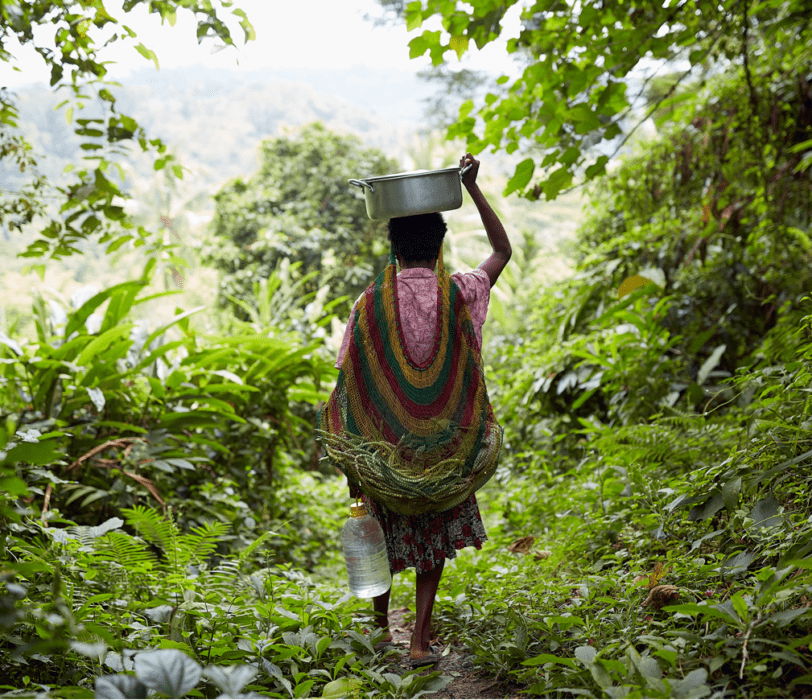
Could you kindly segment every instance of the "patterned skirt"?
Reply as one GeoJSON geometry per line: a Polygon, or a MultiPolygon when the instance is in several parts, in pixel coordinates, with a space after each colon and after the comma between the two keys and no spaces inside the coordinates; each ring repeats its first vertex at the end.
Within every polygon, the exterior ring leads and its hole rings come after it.
{"type": "Polygon", "coordinates": [[[370,513],[380,523],[385,537],[391,572],[395,573],[413,567],[419,572],[427,572],[433,569],[445,559],[456,557],[456,550],[471,546],[481,549],[482,543],[488,539],[481,518],[475,495],[471,494],[469,499],[460,505],[441,512],[410,516],[399,514],[363,495],[362,499],[370,513]]]}

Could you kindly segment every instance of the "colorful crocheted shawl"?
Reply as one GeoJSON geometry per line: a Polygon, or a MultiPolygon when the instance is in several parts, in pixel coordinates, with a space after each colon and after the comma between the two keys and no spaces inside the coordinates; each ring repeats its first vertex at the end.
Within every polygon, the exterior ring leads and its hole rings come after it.
{"type": "Polygon", "coordinates": [[[460,289],[445,271],[441,251],[438,263],[437,320],[433,352],[425,362],[419,364],[411,356],[404,341],[398,306],[395,258],[392,251],[389,265],[366,290],[356,306],[353,334],[338,376],[337,386],[319,416],[319,431],[332,463],[337,466],[366,493],[402,514],[446,509],[464,501],[494,474],[504,435],[493,414],[485,384],[480,353],[470,314],[460,289]]]}

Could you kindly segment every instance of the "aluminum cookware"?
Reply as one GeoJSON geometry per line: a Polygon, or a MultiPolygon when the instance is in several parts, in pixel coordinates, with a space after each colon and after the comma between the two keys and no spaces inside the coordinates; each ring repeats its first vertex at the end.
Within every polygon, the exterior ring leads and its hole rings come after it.
{"type": "Polygon", "coordinates": [[[385,219],[458,209],[462,204],[462,192],[461,188],[462,176],[473,166],[470,164],[463,168],[456,167],[436,170],[420,170],[362,179],[349,179],[349,183],[362,188],[365,195],[367,214],[370,219],[385,219]]]}

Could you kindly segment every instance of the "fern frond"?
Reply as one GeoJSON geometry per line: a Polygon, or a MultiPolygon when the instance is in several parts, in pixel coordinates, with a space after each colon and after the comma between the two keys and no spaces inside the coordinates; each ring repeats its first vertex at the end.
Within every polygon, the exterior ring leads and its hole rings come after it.
{"type": "Polygon", "coordinates": [[[219,564],[217,568],[209,572],[206,578],[206,594],[208,599],[211,593],[214,600],[221,599],[227,599],[233,597],[235,593],[242,592],[247,586],[244,578],[239,571],[239,564],[231,560],[225,560],[219,564]]]}
{"type": "Polygon", "coordinates": [[[634,460],[650,464],[667,465],[671,467],[690,467],[700,461],[726,454],[738,438],[735,431],[729,425],[710,423],[702,415],[661,416],[655,423],[618,426],[600,435],[595,441],[596,448],[608,456],[620,452],[630,455],[634,460]]]}
{"type": "Polygon", "coordinates": [[[177,553],[177,544],[178,532],[177,527],[173,521],[166,518],[155,509],[142,506],[136,506],[122,511],[128,523],[145,539],[161,548],[170,561],[175,561],[177,553]]]}
{"type": "Polygon", "coordinates": [[[82,525],[74,525],[67,528],[68,533],[76,537],[83,547],[93,548],[95,543],[96,537],[91,531],[91,527],[82,525]]]}
{"type": "Polygon", "coordinates": [[[184,565],[192,561],[205,561],[215,551],[218,542],[227,535],[229,528],[228,524],[212,521],[201,527],[192,528],[192,533],[186,533],[178,538],[179,561],[184,565]]]}
{"type": "Polygon", "coordinates": [[[125,533],[113,531],[106,534],[97,540],[95,556],[101,560],[112,563],[131,571],[150,571],[156,563],[153,553],[148,549],[146,544],[125,533]]]}
{"type": "Polygon", "coordinates": [[[241,552],[238,555],[239,561],[243,562],[248,559],[259,546],[266,541],[269,537],[278,534],[270,530],[266,530],[253,542],[241,552]]]}

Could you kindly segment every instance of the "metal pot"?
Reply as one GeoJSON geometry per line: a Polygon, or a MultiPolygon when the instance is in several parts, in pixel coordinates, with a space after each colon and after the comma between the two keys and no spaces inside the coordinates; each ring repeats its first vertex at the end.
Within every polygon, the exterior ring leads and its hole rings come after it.
{"type": "Polygon", "coordinates": [[[364,191],[368,218],[373,219],[387,219],[456,209],[462,206],[462,192],[461,188],[462,176],[473,166],[469,164],[463,169],[456,167],[429,171],[421,170],[363,179],[349,179],[348,183],[361,187],[364,191]]]}

